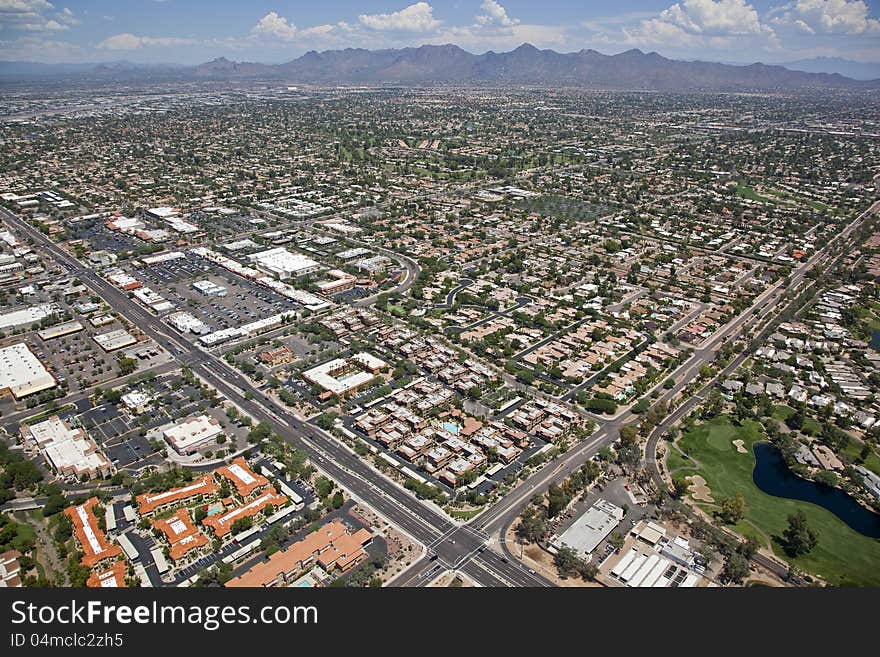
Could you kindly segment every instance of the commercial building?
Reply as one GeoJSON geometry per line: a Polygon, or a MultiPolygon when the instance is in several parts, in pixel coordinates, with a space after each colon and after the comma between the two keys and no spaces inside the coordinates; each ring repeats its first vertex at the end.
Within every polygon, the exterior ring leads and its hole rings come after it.
{"type": "Polygon", "coordinates": [[[652,551],[646,551],[640,548],[634,547],[625,552],[609,573],[611,577],[633,588],[688,588],[697,586],[706,582],[702,577],[689,569],[652,551]]]}
{"type": "Polygon", "coordinates": [[[358,278],[341,270],[329,270],[326,274],[330,276],[330,280],[318,282],[317,287],[322,294],[333,294],[348,290],[354,287],[358,278]]]}
{"type": "Polygon", "coordinates": [[[213,475],[205,474],[188,485],[159,492],[153,492],[140,494],[136,498],[140,515],[147,516],[167,508],[179,502],[192,500],[196,498],[209,499],[214,497],[219,490],[219,486],[215,482],[213,475]]]}
{"type": "Polygon", "coordinates": [[[365,547],[372,541],[372,534],[363,528],[353,532],[340,521],[333,521],[310,533],[301,540],[285,550],[276,552],[270,556],[268,560],[257,564],[248,571],[226,583],[226,587],[287,587],[309,567],[318,564],[328,572],[335,571],[342,573],[348,571],[366,555],[365,547]]]}
{"type": "Polygon", "coordinates": [[[122,395],[121,400],[127,410],[131,413],[136,415],[144,412],[148,409],[150,404],[153,400],[153,396],[144,392],[136,390],[122,395]]]}
{"type": "Polygon", "coordinates": [[[214,443],[214,439],[223,431],[219,421],[206,414],[188,417],[181,422],[163,431],[163,437],[179,454],[184,455],[191,454],[208,445],[214,443]]]}
{"type": "Polygon", "coordinates": [[[107,333],[99,334],[93,336],[94,341],[106,352],[111,352],[137,343],[136,338],[123,329],[118,329],[107,333]]]}
{"type": "Polygon", "coordinates": [[[279,365],[292,363],[296,358],[295,354],[288,346],[283,346],[276,349],[269,350],[259,353],[258,358],[263,364],[270,367],[274,367],[279,365]]]}
{"type": "Polygon", "coordinates": [[[217,284],[209,280],[200,280],[202,281],[197,281],[192,284],[193,289],[209,297],[224,297],[227,295],[227,291],[226,287],[217,284]]]}
{"type": "Polygon", "coordinates": [[[560,535],[551,539],[550,547],[558,550],[564,546],[570,547],[584,557],[592,553],[596,548],[619,524],[625,515],[623,509],[603,499],[598,499],[588,510],[560,535]]]}
{"type": "Polygon", "coordinates": [[[164,206],[149,209],[145,211],[146,215],[153,219],[162,220],[167,220],[176,216],[180,213],[180,209],[164,206]]]}
{"type": "Polygon", "coordinates": [[[34,425],[22,425],[21,432],[23,440],[33,442],[43,453],[49,465],[59,474],[73,476],[79,479],[83,476],[91,478],[112,476],[114,469],[112,464],[101,451],[97,444],[80,428],[74,429],[65,421],[55,415],[34,425]]]}
{"type": "Polygon", "coordinates": [[[0,330],[5,330],[11,328],[16,328],[22,326],[29,326],[55,314],[59,314],[59,308],[54,304],[50,303],[46,303],[6,313],[0,315],[0,330]]]}
{"type": "Polygon", "coordinates": [[[363,351],[350,359],[335,359],[312,368],[303,372],[303,376],[306,380],[319,386],[332,395],[344,396],[352,392],[375,379],[375,373],[387,367],[385,362],[363,351]]]}
{"type": "Polygon", "coordinates": [[[84,554],[81,563],[90,569],[106,561],[121,556],[122,552],[120,546],[109,542],[104,533],[100,528],[93,509],[99,504],[98,498],[93,496],[82,504],[65,508],[64,513],[71,519],[74,533],[84,554]]]}
{"type": "Polygon", "coordinates": [[[58,337],[62,337],[68,335],[84,330],[84,326],[78,321],[70,321],[37,331],[37,333],[42,340],[47,341],[58,337]]]}
{"type": "Polygon", "coordinates": [[[13,345],[0,349],[0,395],[11,394],[16,400],[38,392],[52,388],[57,384],[53,376],[25,343],[18,343],[13,345]]]}
{"type": "Polygon", "coordinates": [[[165,319],[169,324],[180,332],[185,334],[190,332],[199,335],[210,333],[210,328],[203,322],[191,314],[186,312],[180,311],[167,316],[165,319]]]}
{"type": "Polygon", "coordinates": [[[391,262],[389,258],[380,255],[376,255],[371,257],[362,259],[355,262],[354,266],[358,269],[374,275],[384,272],[387,267],[391,262]]]}
{"type": "Polygon", "coordinates": [[[249,260],[254,263],[257,268],[265,273],[276,276],[282,280],[305,275],[317,271],[320,267],[319,263],[304,255],[292,253],[282,246],[247,256],[249,260]]]}

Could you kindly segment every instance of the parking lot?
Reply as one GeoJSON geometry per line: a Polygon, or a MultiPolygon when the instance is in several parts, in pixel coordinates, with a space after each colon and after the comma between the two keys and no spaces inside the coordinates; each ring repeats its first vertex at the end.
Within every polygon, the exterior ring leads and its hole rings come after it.
{"type": "Polygon", "coordinates": [[[85,220],[73,223],[68,221],[67,228],[72,239],[84,240],[91,246],[90,251],[106,251],[116,254],[132,251],[145,246],[145,242],[136,237],[110,230],[105,226],[106,218],[96,218],[98,219],[85,220]]]}
{"type": "Polygon", "coordinates": [[[299,304],[268,289],[236,276],[205,260],[193,256],[142,267],[133,274],[176,306],[175,310],[188,312],[202,321],[214,331],[242,325],[280,313],[295,311],[300,308],[299,304]],[[226,289],[226,296],[207,296],[192,287],[193,282],[207,280],[226,289]]]}
{"type": "MultiPolygon", "coordinates": [[[[184,382],[181,378],[174,375],[144,384],[143,390],[162,400],[162,404],[152,404],[147,411],[137,416],[127,411],[122,403],[116,404],[102,400],[98,405],[80,413],[76,420],[102,448],[108,457],[118,469],[136,470],[163,462],[164,458],[151,444],[149,433],[165,425],[177,422],[190,415],[206,413],[216,418],[223,425],[227,441],[212,448],[216,455],[219,450],[236,449],[245,445],[248,429],[230,421],[221,407],[211,408],[203,400],[199,389],[184,382]]],[[[167,448],[163,440],[159,439],[159,448],[167,448]]]]}
{"type": "Polygon", "coordinates": [[[118,319],[95,328],[84,316],[75,317],[86,328],[80,332],[44,340],[35,334],[29,341],[38,357],[50,368],[57,378],[63,378],[67,380],[70,392],[75,392],[114,378],[119,375],[118,360],[129,352],[145,350],[156,354],[147,358],[136,358],[140,370],[152,363],[160,361],[161,351],[152,341],[137,344],[125,349],[107,352],[94,341],[93,336],[125,328],[118,319]]]}

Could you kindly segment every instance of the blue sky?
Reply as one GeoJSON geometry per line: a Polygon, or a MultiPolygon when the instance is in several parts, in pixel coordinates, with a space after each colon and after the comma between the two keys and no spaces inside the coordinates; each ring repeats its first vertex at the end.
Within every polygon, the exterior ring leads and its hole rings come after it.
{"type": "Polygon", "coordinates": [[[472,52],[509,50],[524,42],[563,52],[592,48],[608,54],[636,48],[677,58],[735,62],[783,62],[818,56],[833,56],[880,63],[880,0],[595,0],[576,2],[569,0],[407,0],[360,1],[244,0],[0,0],[0,59],[52,62],[89,62],[112,61],[197,63],[221,56],[243,61],[284,62],[312,49],[320,50],[349,47],[377,48],[453,42],[472,52]]]}

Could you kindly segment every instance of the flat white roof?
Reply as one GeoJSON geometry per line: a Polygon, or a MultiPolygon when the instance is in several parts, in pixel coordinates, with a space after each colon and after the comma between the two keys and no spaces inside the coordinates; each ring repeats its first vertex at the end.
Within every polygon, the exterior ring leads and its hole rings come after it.
{"type": "Polygon", "coordinates": [[[279,247],[265,251],[250,255],[248,259],[260,266],[273,272],[284,274],[295,274],[313,269],[319,267],[319,263],[305,255],[292,253],[283,247],[279,247]]]}
{"type": "Polygon", "coordinates": [[[47,303],[13,311],[0,315],[0,330],[26,325],[30,325],[60,311],[55,304],[47,303]]]}
{"type": "Polygon", "coordinates": [[[256,482],[255,478],[238,464],[237,463],[233,463],[228,466],[227,470],[244,484],[246,485],[250,485],[256,482]]]}
{"type": "Polygon", "coordinates": [[[18,343],[7,347],[0,349],[0,390],[9,389],[14,396],[18,398],[56,386],[56,381],[54,377],[33,353],[25,343],[18,343]]]}
{"type": "Polygon", "coordinates": [[[93,554],[100,554],[103,550],[90,523],[89,517],[82,504],[76,507],[76,512],[82,524],[83,532],[91,549],[93,554]]]}
{"type": "Polygon", "coordinates": [[[73,468],[78,472],[97,471],[111,467],[110,463],[104,455],[82,429],[71,428],[66,422],[56,416],[27,427],[30,434],[41,449],[49,462],[58,470],[73,468]]]}
{"type": "Polygon", "coordinates": [[[222,428],[217,421],[207,415],[203,415],[191,418],[167,429],[163,432],[166,439],[170,441],[179,449],[183,449],[210,439],[222,432],[222,428]]]}

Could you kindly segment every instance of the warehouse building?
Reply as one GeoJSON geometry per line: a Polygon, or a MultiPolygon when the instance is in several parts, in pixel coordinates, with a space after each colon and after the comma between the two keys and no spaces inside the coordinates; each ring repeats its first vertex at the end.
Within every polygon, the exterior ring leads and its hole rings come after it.
{"type": "Polygon", "coordinates": [[[22,326],[29,326],[53,315],[60,314],[60,309],[54,304],[50,303],[46,303],[10,312],[0,315],[0,330],[4,330],[10,328],[16,328],[22,326]]]}

